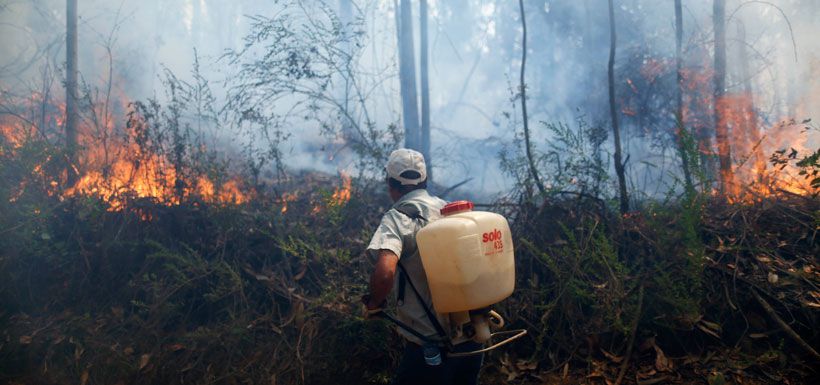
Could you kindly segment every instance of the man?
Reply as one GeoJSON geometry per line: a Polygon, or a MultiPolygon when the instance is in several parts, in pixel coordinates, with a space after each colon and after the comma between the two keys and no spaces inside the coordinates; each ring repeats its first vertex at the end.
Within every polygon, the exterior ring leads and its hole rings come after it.
{"type": "Polygon", "coordinates": [[[397,297],[397,319],[408,327],[399,327],[398,332],[406,341],[403,356],[393,381],[393,385],[452,385],[473,385],[478,383],[478,375],[482,362],[482,355],[454,358],[447,357],[447,351],[464,352],[480,349],[480,344],[464,339],[452,341],[449,336],[449,320],[447,315],[437,314],[433,308],[426,277],[416,245],[415,235],[424,225],[441,217],[439,211],[447,202],[428,193],[425,161],[421,153],[407,149],[399,149],[390,154],[386,167],[387,191],[394,204],[384,215],[367,249],[367,253],[376,259],[375,268],[370,279],[370,294],[364,298],[367,316],[378,315],[395,285],[397,297]],[[424,357],[435,353],[439,348],[441,362],[437,365],[429,365],[424,357]]]}

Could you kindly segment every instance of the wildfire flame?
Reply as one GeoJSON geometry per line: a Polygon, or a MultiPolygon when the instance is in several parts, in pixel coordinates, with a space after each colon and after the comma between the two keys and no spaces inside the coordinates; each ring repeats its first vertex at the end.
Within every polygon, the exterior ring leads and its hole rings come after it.
{"type": "MultiPolygon", "coordinates": [[[[327,207],[340,207],[345,205],[350,200],[351,196],[352,179],[349,174],[343,171],[339,171],[342,179],[342,185],[333,189],[334,191],[326,203],[327,207]]],[[[315,204],[312,210],[312,214],[319,214],[322,210],[322,204],[315,204]]]]}
{"type": "Polygon", "coordinates": [[[794,158],[799,154],[808,154],[808,135],[801,135],[800,125],[793,121],[781,122],[761,132],[759,128],[761,119],[754,110],[753,97],[746,93],[726,95],[718,101],[718,107],[731,133],[729,143],[733,153],[732,174],[722,176],[728,180],[726,195],[730,202],[741,202],[750,203],[783,192],[799,195],[808,195],[813,191],[807,180],[799,177],[799,170],[794,163],[768,164],[767,155],[789,151],[794,158]]]}
{"type": "Polygon", "coordinates": [[[286,192],[281,195],[278,202],[282,204],[281,213],[284,214],[288,211],[288,203],[294,201],[298,198],[298,194],[295,192],[286,192]]]}
{"type": "Polygon", "coordinates": [[[242,192],[239,181],[233,178],[217,186],[214,181],[204,175],[194,176],[186,175],[162,156],[152,153],[147,153],[134,143],[124,143],[114,140],[105,150],[101,146],[86,142],[84,154],[80,161],[86,171],[81,173],[79,180],[64,192],[65,197],[80,195],[96,196],[106,201],[112,211],[122,209],[128,199],[139,198],[150,198],[164,205],[176,205],[188,198],[195,197],[209,203],[240,204],[248,200],[246,193],[242,192]],[[114,157],[113,161],[105,160],[114,157]]]}
{"type": "Polygon", "coordinates": [[[239,181],[231,180],[221,185],[218,191],[211,180],[203,176],[198,177],[192,186],[186,186],[178,178],[176,170],[161,160],[156,159],[150,162],[136,166],[127,161],[116,161],[106,175],[96,170],[86,172],[75,185],[64,192],[65,197],[79,195],[96,196],[108,203],[110,210],[115,211],[123,208],[128,199],[137,198],[151,198],[160,203],[170,206],[180,204],[184,198],[196,196],[207,202],[214,203],[242,204],[248,200],[246,194],[241,191],[239,181]]]}
{"type": "MultiPolygon", "coordinates": [[[[794,157],[811,154],[810,136],[800,128],[804,127],[792,117],[767,127],[761,113],[755,106],[755,95],[746,91],[729,92],[716,101],[714,97],[713,69],[706,61],[698,68],[683,68],[683,123],[698,142],[698,151],[707,158],[717,156],[716,145],[714,138],[714,103],[724,119],[720,122],[729,128],[728,144],[732,155],[731,172],[721,174],[726,186],[725,197],[729,203],[754,203],[774,195],[790,194],[806,196],[816,193],[809,181],[799,175],[800,170],[794,162],[780,162],[774,165],[770,160],[785,152],[794,157]]],[[[656,74],[655,65],[645,72],[656,74]]]]}
{"type": "MultiPolygon", "coordinates": [[[[0,138],[7,143],[11,150],[15,150],[20,148],[23,144],[24,138],[20,134],[13,124],[6,119],[0,117],[0,138]]],[[[1,151],[6,151],[3,149],[7,146],[0,146],[0,155],[6,155],[1,151]]]]}
{"type": "MultiPolygon", "coordinates": [[[[333,192],[329,195],[324,194],[314,195],[309,198],[312,203],[311,214],[315,215],[320,213],[329,208],[341,207],[347,204],[351,198],[352,190],[352,179],[350,175],[340,170],[341,184],[334,187],[333,192]]],[[[280,213],[284,214],[289,211],[289,203],[297,201],[301,195],[299,190],[282,193],[275,202],[281,205],[280,213]]]]}
{"type": "Polygon", "coordinates": [[[334,192],[331,197],[331,204],[338,206],[341,206],[345,204],[350,200],[351,196],[351,189],[352,181],[351,177],[346,173],[341,171],[341,175],[343,182],[341,188],[336,188],[334,192]]]}
{"type": "MultiPolygon", "coordinates": [[[[62,191],[57,190],[59,183],[55,180],[47,181],[51,195],[58,194],[63,198],[78,196],[95,196],[106,202],[110,211],[122,210],[129,199],[148,198],[165,205],[176,205],[189,198],[196,198],[208,203],[229,204],[241,204],[249,201],[249,192],[243,191],[241,182],[235,178],[219,183],[206,176],[178,169],[163,156],[140,147],[135,132],[126,129],[124,133],[117,134],[113,118],[109,116],[100,118],[98,125],[93,127],[86,121],[78,127],[80,146],[78,163],[71,166],[79,176],[73,185],[62,191]]],[[[44,129],[22,119],[13,120],[6,116],[0,116],[0,155],[6,155],[2,151],[11,152],[11,157],[37,134],[42,134],[44,129]]],[[[50,130],[59,134],[65,112],[64,104],[47,108],[50,112],[42,118],[50,130]]],[[[21,104],[29,107],[48,104],[35,96],[21,104]]],[[[21,196],[28,183],[23,181],[10,199],[15,200],[21,196]]],[[[34,167],[32,175],[44,178],[43,163],[34,167]]]]}

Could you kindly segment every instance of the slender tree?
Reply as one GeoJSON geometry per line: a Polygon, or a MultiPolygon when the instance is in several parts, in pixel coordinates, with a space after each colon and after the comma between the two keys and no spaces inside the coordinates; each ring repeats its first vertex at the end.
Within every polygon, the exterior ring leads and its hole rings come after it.
{"type": "Polygon", "coordinates": [[[618,120],[618,112],[616,102],[615,91],[614,65],[616,53],[616,30],[613,0],[609,0],[610,42],[610,49],[608,65],[608,75],[609,95],[610,109],[612,124],[614,144],[614,163],[619,185],[620,210],[622,214],[628,211],[629,207],[625,175],[625,166],[622,160],[622,154],[619,125],[618,120]]]}
{"type": "Polygon", "coordinates": [[[676,139],[681,160],[685,183],[685,188],[689,193],[693,190],[688,149],[686,144],[689,137],[683,118],[683,101],[684,83],[683,74],[682,51],[683,24],[682,15],[682,0],[674,0],[675,17],[676,49],[676,67],[677,81],[676,104],[676,139]]]}
{"type": "Polygon", "coordinates": [[[725,0],[714,0],[713,7],[714,41],[714,105],[715,127],[715,137],[718,150],[718,155],[720,175],[720,191],[725,194],[729,193],[734,179],[732,170],[727,117],[727,102],[725,97],[726,79],[726,42],[725,19],[725,0]]]}
{"type": "Polygon", "coordinates": [[[78,7],[77,0],[67,0],[66,47],[66,118],[64,127],[67,159],[67,182],[70,187],[76,182],[77,176],[78,125],[79,118],[78,109],[78,35],[77,31],[78,17],[77,11],[78,7]]]}
{"type": "Polygon", "coordinates": [[[405,132],[405,148],[420,150],[421,136],[419,130],[419,122],[418,101],[416,84],[415,63],[411,0],[401,0],[400,7],[396,13],[398,30],[399,72],[402,106],[402,113],[405,132]]]}
{"type": "Polygon", "coordinates": [[[525,144],[525,149],[531,176],[534,182],[542,195],[546,195],[546,190],[540,179],[534,159],[531,147],[530,132],[529,133],[526,93],[525,74],[527,54],[527,31],[525,14],[523,0],[519,0],[520,15],[522,24],[522,61],[520,71],[520,80],[519,87],[521,102],[525,144]]]}
{"type": "Polygon", "coordinates": [[[428,13],[427,0],[420,0],[420,66],[421,125],[421,151],[426,160],[428,181],[432,181],[432,167],[430,134],[430,101],[429,84],[428,51],[428,13]]]}
{"type": "MultiPolygon", "coordinates": [[[[339,90],[339,96],[342,112],[344,116],[341,120],[341,129],[344,136],[349,137],[354,136],[354,129],[351,124],[350,119],[346,117],[350,115],[350,96],[351,90],[350,77],[339,74],[341,78],[340,81],[343,85],[339,90]]],[[[339,0],[339,12],[338,17],[343,29],[349,29],[352,21],[352,7],[351,0],[339,0]]],[[[341,44],[340,50],[347,56],[346,61],[352,59],[353,50],[351,38],[347,37],[341,44]]]]}

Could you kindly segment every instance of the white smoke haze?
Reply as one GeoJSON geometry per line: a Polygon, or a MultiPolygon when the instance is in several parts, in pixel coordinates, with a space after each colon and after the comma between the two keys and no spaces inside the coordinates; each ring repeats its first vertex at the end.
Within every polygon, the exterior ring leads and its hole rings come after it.
{"type": "MultiPolygon", "coordinates": [[[[499,153],[505,148],[520,151],[515,142],[521,133],[521,112],[517,94],[521,55],[521,24],[517,0],[430,0],[429,9],[432,160],[436,182],[446,186],[472,178],[463,188],[485,198],[509,190],[513,182],[500,168],[499,153]]],[[[196,49],[204,78],[208,79],[219,104],[224,103],[239,67],[222,57],[229,50],[242,50],[244,37],[251,32],[251,15],[273,16],[282,9],[279,2],[256,0],[79,0],[80,74],[89,87],[105,87],[112,72],[112,94],[129,101],[165,97],[162,80],[166,68],[184,81],[194,82],[191,73],[196,49]]],[[[609,33],[607,6],[605,1],[529,1],[525,1],[528,32],[526,77],[530,125],[536,150],[545,152],[554,138],[542,122],[566,122],[572,127],[580,116],[588,123],[610,130],[606,81],[609,33]]],[[[741,90],[739,45],[746,45],[754,97],[765,130],[786,119],[820,118],[820,27],[820,2],[813,0],[773,0],[769,2],[727,0],[728,93],[741,90]],[[745,27],[746,41],[738,40],[738,25],[745,27]]],[[[65,58],[65,0],[0,0],[0,88],[6,93],[23,95],[43,82],[44,73],[51,72],[56,79],[50,89],[55,98],[60,98],[65,58]]],[[[368,92],[366,101],[372,122],[381,130],[401,123],[394,0],[328,0],[323,3],[336,11],[348,6],[354,18],[361,18],[363,35],[356,71],[368,92]]],[[[619,98],[638,97],[654,91],[641,88],[639,70],[650,61],[659,61],[674,73],[675,38],[673,1],[616,0],[618,43],[616,74],[619,98]]],[[[637,196],[662,196],[678,175],[679,163],[672,141],[659,139],[674,129],[674,111],[658,106],[652,122],[621,114],[631,187],[641,192],[637,196]]],[[[290,136],[281,147],[288,170],[355,171],[355,158],[340,137],[323,135],[318,122],[305,121],[283,129],[290,136]]],[[[684,0],[684,56],[688,64],[697,63],[702,52],[710,65],[712,44],[712,1],[684,0]]],[[[227,152],[239,151],[239,142],[248,141],[227,130],[216,134],[227,152]]],[[[418,2],[414,2],[415,49],[419,48],[418,2]]],[[[807,147],[816,149],[820,140],[815,132],[807,147]]],[[[610,136],[603,146],[607,158],[612,145],[610,136]]],[[[661,91],[671,77],[656,84],[661,91]]],[[[303,0],[310,8],[322,2],[303,0]]],[[[271,110],[285,109],[287,99],[271,110]]]]}

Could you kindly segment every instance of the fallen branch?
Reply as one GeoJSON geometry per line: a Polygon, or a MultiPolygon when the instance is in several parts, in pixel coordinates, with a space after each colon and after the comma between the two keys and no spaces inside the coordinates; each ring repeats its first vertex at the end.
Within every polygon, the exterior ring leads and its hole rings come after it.
{"type": "Polygon", "coordinates": [[[780,318],[770,304],[761,297],[754,288],[751,291],[754,297],[772,319],[799,345],[812,355],[816,360],[820,361],[820,354],[807,343],[784,321],[780,318]]]}

